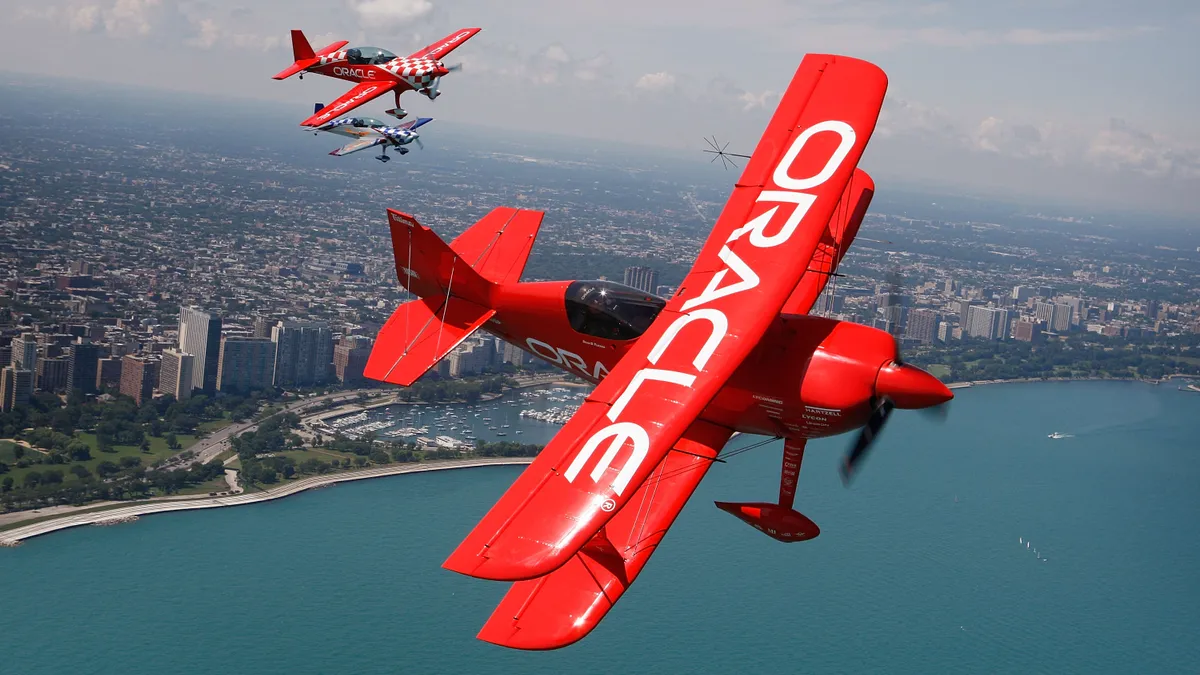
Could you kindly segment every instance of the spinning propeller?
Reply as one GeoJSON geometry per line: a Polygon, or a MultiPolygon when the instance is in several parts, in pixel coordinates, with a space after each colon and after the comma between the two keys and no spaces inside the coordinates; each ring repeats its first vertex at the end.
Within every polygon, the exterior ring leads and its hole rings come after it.
{"type": "Polygon", "coordinates": [[[714,154],[714,156],[710,163],[715,162],[718,157],[722,160],[723,167],[727,170],[730,164],[737,168],[736,164],[730,157],[737,157],[749,159],[750,156],[742,154],[724,152],[729,142],[722,145],[718,145],[715,135],[710,139],[706,137],[704,140],[711,146],[712,150],[703,150],[703,152],[714,154]]]}
{"type": "MultiPolygon", "coordinates": [[[[839,470],[844,484],[849,484],[895,408],[917,409],[937,422],[944,422],[948,415],[948,409],[952,394],[937,378],[923,370],[904,363],[898,349],[892,362],[880,369],[875,385],[875,394],[871,400],[871,413],[843,461],[839,470]]],[[[888,273],[887,307],[895,306],[900,300],[901,274],[894,268],[888,273]]],[[[889,331],[898,340],[898,326],[889,326],[889,331]]]]}

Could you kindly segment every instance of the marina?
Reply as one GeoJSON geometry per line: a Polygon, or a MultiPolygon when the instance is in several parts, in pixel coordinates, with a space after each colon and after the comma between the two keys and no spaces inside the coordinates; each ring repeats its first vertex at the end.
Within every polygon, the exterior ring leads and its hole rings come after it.
{"type": "Polygon", "coordinates": [[[547,385],[539,387],[511,391],[496,399],[477,403],[397,403],[303,421],[305,428],[315,434],[344,436],[353,440],[367,440],[413,442],[422,446],[444,448],[463,448],[472,446],[476,441],[510,441],[525,444],[546,444],[575,412],[591,388],[547,385]]]}

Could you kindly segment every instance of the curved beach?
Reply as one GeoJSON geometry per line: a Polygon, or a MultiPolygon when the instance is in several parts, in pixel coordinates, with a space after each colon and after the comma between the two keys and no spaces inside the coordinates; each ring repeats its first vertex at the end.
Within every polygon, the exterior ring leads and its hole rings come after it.
{"type": "Polygon", "coordinates": [[[480,458],[465,460],[450,460],[400,464],[302,478],[263,492],[222,497],[200,497],[184,500],[170,498],[137,502],[125,507],[61,516],[0,532],[0,546],[16,546],[26,539],[77,526],[129,522],[141,516],[164,512],[227,507],[264,502],[288,496],[307,490],[342,482],[409,473],[503,465],[524,465],[533,462],[533,457],[516,457],[512,458],[480,458]]]}

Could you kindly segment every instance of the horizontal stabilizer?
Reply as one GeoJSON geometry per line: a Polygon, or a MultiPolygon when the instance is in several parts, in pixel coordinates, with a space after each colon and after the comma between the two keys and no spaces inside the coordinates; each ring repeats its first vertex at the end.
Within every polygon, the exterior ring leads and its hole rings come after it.
{"type": "Polygon", "coordinates": [[[311,59],[298,60],[287,68],[273,76],[273,79],[280,80],[286,79],[318,63],[320,58],[309,58],[311,59]]]}
{"type": "Polygon", "coordinates": [[[364,377],[409,387],[494,314],[495,310],[487,309],[452,295],[411,301],[399,306],[380,331],[364,372],[364,377]]]}

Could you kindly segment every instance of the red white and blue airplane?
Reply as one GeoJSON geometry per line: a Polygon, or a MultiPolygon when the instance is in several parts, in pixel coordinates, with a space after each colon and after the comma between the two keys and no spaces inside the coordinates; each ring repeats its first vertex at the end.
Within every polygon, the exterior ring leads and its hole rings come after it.
{"type": "Polygon", "coordinates": [[[401,304],[381,330],[364,372],[370,378],[407,386],[412,384],[474,331],[482,329],[596,385],[575,414],[442,565],[451,571],[513,585],[477,636],[484,641],[519,649],[554,649],[587,636],[630,587],[728,440],[737,432],[784,438],[779,496],[774,502],[720,502],[716,505],[778,541],[799,543],[819,535],[817,524],[793,508],[806,440],[860,430],[841,467],[844,481],[853,476],[893,409],[935,408],[952,399],[952,392],[931,374],[903,362],[894,336],[872,327],[808,315],[856,235],[874,191],[873,179],[856,166],[874,129],[888,83],[883,70],[868,62],[842,56],[811,54],[804,58],[689,273],[669,300],[609,281],[519,282],[544,213],[500,206],[448,244],[410,215],[389,209],[388,215],[399,282],[420,299],[401,304]]]}
{"type": "Polygon", "coordinates": [[[406,57],[375,47],[357,47],[346,49],[347,41],[337,41],[315,52],[301,30],[291,30],[295,62],[272,78],[282,80],[297,74],[310,72],[358,83],[355,87],[302,122],[302,126],[319,126],[392,90],[395,96],[395,107],[387,113],[402,120],[407,114],[400,105],[400,95],[405,91],[414,90],[434,101],[438,96],[441,77],[459,69],[460,65],[446,66],[441,59],[481,30],[477,28],[464,28],[406,57]]]}
{"type": "Polygon", "coordinates": [[[410,151],[406,146],[415,142],[420,149],[424,147],[416,130],[427,123],[433,121],[433,118],[421,118],[393,126],[369,117],[346,117],[323,124],[315,128],[315,132],[326,132],[352,138],[351,142],[330,152],[329,155],[342,156],[372,147],[380,146],[382,154],[375,157],[382,162],[387,162],[390,158],[387,154],[387,149],[392,146],[402,156],[410,151]]]}

